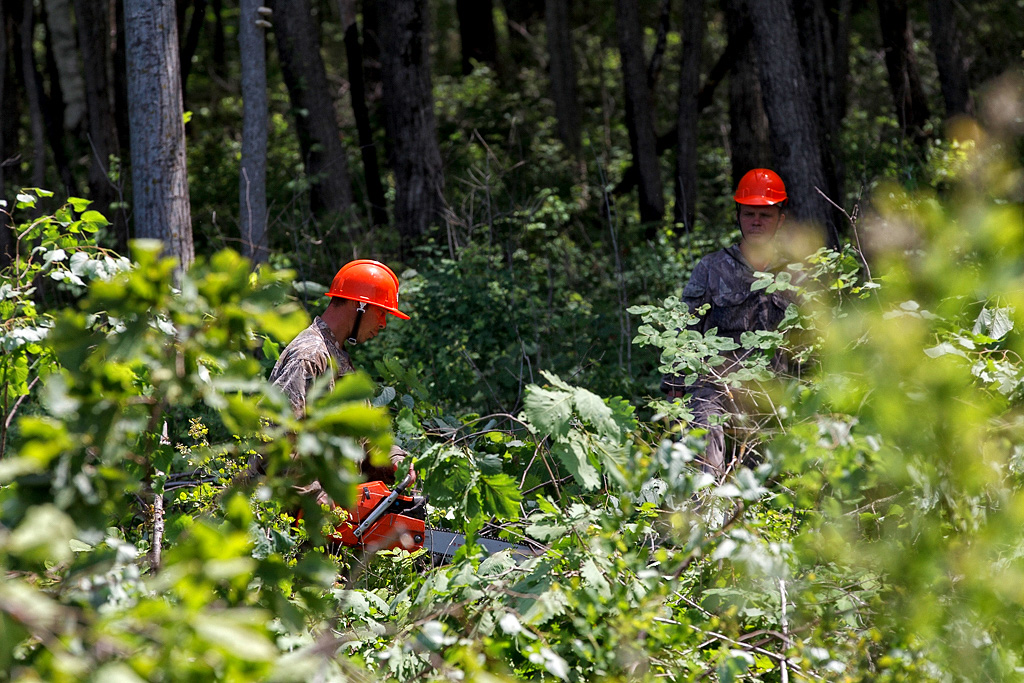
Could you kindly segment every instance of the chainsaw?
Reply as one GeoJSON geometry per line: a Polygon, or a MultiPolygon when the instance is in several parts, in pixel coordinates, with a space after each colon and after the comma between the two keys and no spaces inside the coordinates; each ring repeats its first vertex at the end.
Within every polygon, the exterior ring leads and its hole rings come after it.
{"type": "MultiPolygon", "coordinates": [[[[348,510],[348,519],[337,526],[330,540],[347,546],[363,548],[371,552],[399,548],[412,552],[424,548],[428,550],[435,565],[448,562],[466,542],[465,536],[451,531],[425,526],[427,497],[404,495],[412,482],[411,474],[391,491],[383,481],[367,482],[359,485],[356,506],[348,510]]],[[[515,544],[492,538],[478,537],[476,541],[489,555],[508,550],[517,564],[543,553],[544,547],[515,544]]]]}

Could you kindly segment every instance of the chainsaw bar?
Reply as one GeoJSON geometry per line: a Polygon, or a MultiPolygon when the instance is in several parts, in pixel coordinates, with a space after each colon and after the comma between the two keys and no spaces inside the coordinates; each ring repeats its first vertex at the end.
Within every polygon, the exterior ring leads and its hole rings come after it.
{"type": "MultiPolygon", "coordinates": [[[[448,562],[466,542],[465,535],[446,530],[426,527],[423,545],[431,554],[435,562],[448,562]]],[[[543,549],[536,548],[485,537],[478,537],[475,542],[486,551],[489,556],[506,550],[511,551],[511,557],[519,564],[530,558],[543,554],[543,549]]]]}

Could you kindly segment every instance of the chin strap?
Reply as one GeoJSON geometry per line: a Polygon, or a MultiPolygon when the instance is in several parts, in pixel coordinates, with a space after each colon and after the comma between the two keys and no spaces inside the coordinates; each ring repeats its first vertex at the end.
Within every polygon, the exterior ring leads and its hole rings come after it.
{"type": "Polygon", "coordinates": [[[347,343],[354,345],[358,343],[357,337],[362,318],[367,306],[366,302],[359,302],[353,326],[350,335],[347,339],[347,343]]]}

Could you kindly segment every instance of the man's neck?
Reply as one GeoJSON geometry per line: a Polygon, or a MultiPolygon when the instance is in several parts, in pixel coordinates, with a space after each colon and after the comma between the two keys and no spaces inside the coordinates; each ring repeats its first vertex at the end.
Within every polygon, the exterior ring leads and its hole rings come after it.
{"type": "Polygon", "coordinates": [[[343,313],[343,309],[333,306],[329,306],[320,317],[331,331],[340,347],[344,348],[346,338],[351,331],[352,324],[343,313]],[[348,328],[346,330],[346,323],[348,328]]]}

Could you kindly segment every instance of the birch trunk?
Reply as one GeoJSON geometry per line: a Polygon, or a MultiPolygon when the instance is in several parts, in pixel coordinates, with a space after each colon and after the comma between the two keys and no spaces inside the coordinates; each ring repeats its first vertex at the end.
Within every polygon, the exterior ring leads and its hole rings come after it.
{"type": "Polygon", "coordinates": [[[131,159],[135,233],[138,237],[161,239],[167,253],[177,258],[181,269],[186,269],[194,259],[185,152],[185,142],[175,6],[173,0],[133,0],[125,5],[126,49],[131,159]]]}
{"type": "Polygon", "coordinates": [[[64,103],[63,124],[66,131],[77,131],[83,124],[86,114],[85,83],[72,21],[72,8],[69,0],[46,0],[45,5],[48,29],[58,73],[64,103]]]}
{"type": "Polygon", "coordinates": [[[243,122],[240,178],[239,183],[240,213],[240,228],[243,253],[255,263],[266,262],[268,254],[266,187],[267,131],[268,114],[264,27],[259,24],[267,22],[257,10],[263,5],[261,0],[240,0],[239,40],[241,60],[241,89],[243,101],[243,122]]]}

